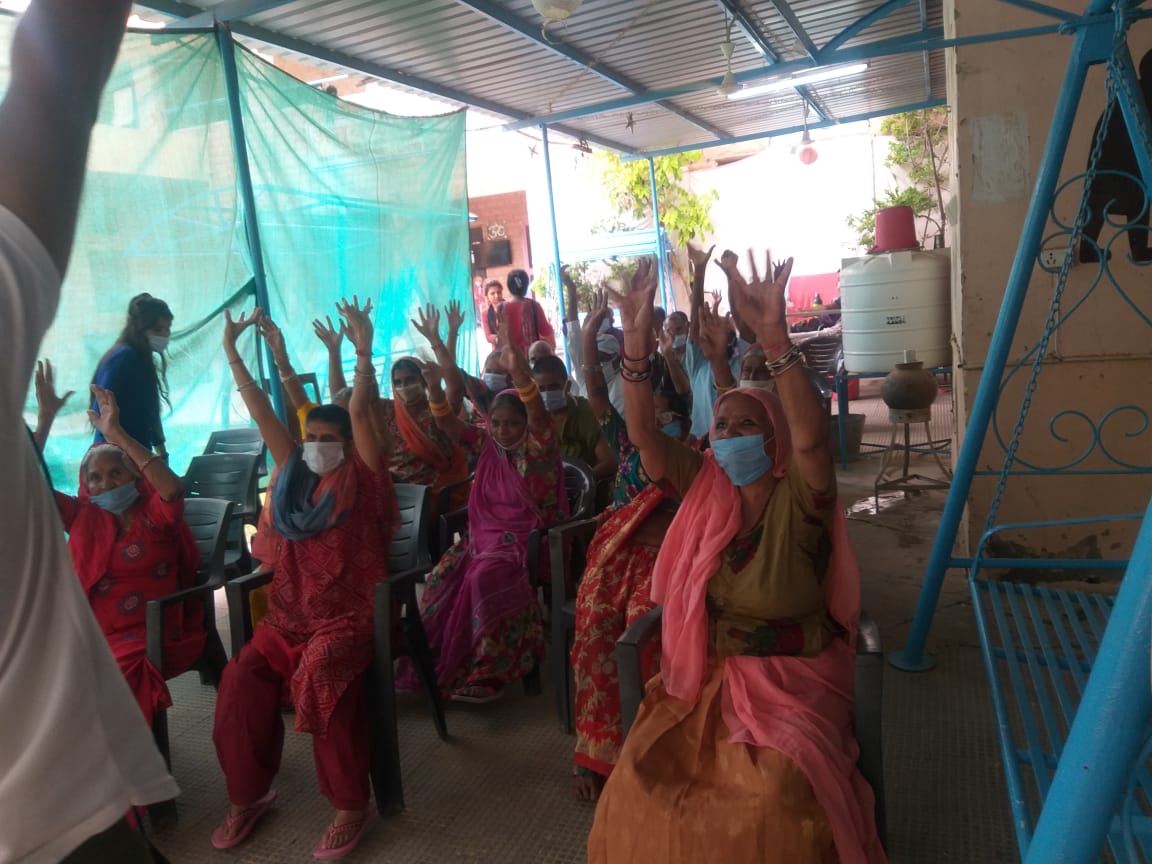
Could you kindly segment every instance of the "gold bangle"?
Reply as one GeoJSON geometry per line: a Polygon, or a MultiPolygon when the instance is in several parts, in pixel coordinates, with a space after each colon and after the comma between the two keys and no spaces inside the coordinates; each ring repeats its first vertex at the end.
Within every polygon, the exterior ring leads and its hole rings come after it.
{"type": "Polygon", "coordinates": [[[515,388],[522,402],[527,402],[538,396],[540,392],[537,384],[533,381],[532,383],[523,387],[518,386],[515,388]]]}
{"type": "Polygon", "coordinates": [[[729,385],[722,385],[717,382],[713,378],[713,383],[718,393],[722,393],[727,392],[733,390],[737,388],[737,384],[729,385]]]}
{"type": "Polygon", "coordinates": [[[254,388],[258,387],[257,383],[252,379],[237,386],[237,392],[242,392],[249,388],[254,388]]]}
{"type": "Polygon", "coordinates": [[[143,474],[150,465],[162,457],[158,454],[154,454],[144,462],[138,466],[138,470],[143,474]]]}
{"type": "Polygon", "coordinates": [[[453,413],[450,403],[446,399],[440,402],[435,402],[429,401],[429,408],[433,417],[444,417],[449,416],[453,413]]]}

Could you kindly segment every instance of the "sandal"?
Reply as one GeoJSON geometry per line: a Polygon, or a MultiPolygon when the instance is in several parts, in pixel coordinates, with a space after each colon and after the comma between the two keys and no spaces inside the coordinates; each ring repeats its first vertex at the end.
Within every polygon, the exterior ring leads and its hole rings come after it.
{"type": "Polygon", "coordinates": [[[370,821],[370,813],[366,810],[361,819],[338,825],[334,821],[330,823],[321,839],[312,850],[313,858],[320,860],[334,860],[341,859],[356,848],[367,828],[370,821]],[[339,845],[333,845],[341,841],[345,841],[339,845]]]}
{"type": "Polygon", "coordinates": [[[485,685],[470,685],[450,693],[450,701],[471,704],[487,704],[499,700],[503,695],[503,689],[485,685]]]}
{"type": "Polygon", "coordinates": [[[222,822],[214,831],[211,837],[212,846],[220,851],[237,846],[246,839],[262,816],[271,808],[277,797],[277,791],[272,789],[256,802],[236,814],[229,813],[222,822]]]}

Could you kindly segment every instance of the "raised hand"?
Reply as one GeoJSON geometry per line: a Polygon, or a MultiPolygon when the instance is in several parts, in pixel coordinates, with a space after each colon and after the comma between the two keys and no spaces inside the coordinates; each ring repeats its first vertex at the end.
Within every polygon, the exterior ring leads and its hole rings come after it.
{"type": "Polygon", "coordinates": [[[621,293],[609,287],[605,289],[609,298],[615,303],[621,314],[621,326],[625,333],[635,332],[651,335],[652,327],[653,308],[658,286],[658,271],[652,259],[645,257],[640,262],[630,281],[630,287],[628,293],[621,293]]]}
{"type": "Polygon", "coordinates": [[[446,310],[447,316],[447,321],[449,332],[456,332],[458,333],[465,320],[465,315],[461,303],[457,300],[451,300],[446,310]]]}
{"type": "Polygon", "coordinates": [[[518,348],[510,337],[510,327],[506,310],[502,306],[497,312],[498,344],[503,345],[499,360],[500,367],[517,383],[530,380],[530,371],[526,360],[518,348]]]}
{"type": "Polygon", "coordinates": [[[590,336],[594,339],[599,332],[599,328],[611,313],[608,300],[606,289],[601,288],[594,291],[590,310],[583,323],[581,330],[582,334],[586,339],[590,336]]]}
{"type": "Polygon", "coordinates": [[[57,395],[54,383],[54,370],[50,360],[38,361],[35,376],[35,393],[40,415],[54,417],[73,394],[71,389],[61,396],[57,395]]]}
{"type": "Polygon", "coordinates": [[[435,306],[429,303],[426,307],[417,309],[417,318],[410,321],[414,328],[434,347],[442,341],[439,332],[440,312],[435,306]]]}
{"type": "Polygon", "coordinates": [[[674,351],[674,337],[665,328],[658,328],[655,331],[661,355],[667,356],[674,351]]]}
{"type": "Polygon", "coordinates": [[[119,430],[119,409],[115,395],[112,391],[93,384],[90,389],[96,402],[96,410],[89,409],[87,413],[91,423],[109,441],[113,440],[119,430]]]}
{"type": "Polygon", "coordinates": [[[338,329],[334,327],[330,317],[326,316],[322,322],[319,318],[313,320],[312,324],[316,335],[325,346],[329,352],[338,352],[344,336],[344,331],[342,327],[338,329]]]}
{"type": "Polygon", "coordinates": [[[274,357],[282,357],[285,353],[285,344],[282,332],[269,316],[261,316],[258,322],[258,328],[274,357]]]}
{"type": "Polygon", "coordinates": [[[734,329],[730,317],[720,315],[705,304],[700,310],[700,328],[698,338],[698,343],[702,352],[707,359],[722,358],[726,359],[730,337],[734,329]]]}
{"type": "Polygon", "coordinates": [[[258,324],[262,317],[262,310],[256,306],[251,313],[242,312],[238,319],[233,319],[230,310],[225,310],[225,325],[223,337],[223,343],[226,349],[234,350],[237,338],[247,329],[258,324]]]}
{"type": "Polygon", "coordinates": [[[442,390],[443,373],[441,368],[435,361],[425,361],[418,358],[413,358],[415,363],[419,368],[426,384],[430,392],[438,392],[442,390]]]}
{"type": "Polygon", "coordinates": [[[688,246],[688,254],[692,269],[693,274],[702,273],[710,259],[715,248],[715,244],[706,250],[695,247],[690,244],[688,246]]]}
{"type": "Polygon", "coordinates": [[[764,277],[760,276],[752,250],[748,252],[753,276],[750,281],[741,280],[730,283],[732,301],[742,318],[752,325],[762,342],[787,342],[788,337],[785,292],[792,269],[794,259],[788,258],[774,268],[770,253],[766,253],[764,277]]]}
{"type": "Polygon", "coordinates": [[[341,329],[349,338],[357,352],[371,352],[374,332],[374,327],[371,316],[373,309],[371,298],[362,307],[357,296],[353,295],[352,301],[342,300],[336,304],[337,313],[345,320],[341,329]]]}
{"type": "Polygon", "coordinates": [[[713,314],[718,314],[719,309],[722,299],[722,293],[716,289],[711,292],[713,303],[711,310],[713,314]]]}

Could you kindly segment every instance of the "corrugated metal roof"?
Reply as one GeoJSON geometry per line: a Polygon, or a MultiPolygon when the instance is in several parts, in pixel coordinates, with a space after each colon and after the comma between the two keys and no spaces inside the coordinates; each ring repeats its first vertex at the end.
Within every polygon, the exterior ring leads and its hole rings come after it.
{"type": "MultiPolygon", "coordinates": [[[[521,121],[550,116],[558,129],[630,152],[664,149],[793,128],[803,121],[803,95],[812,99],[811,120],[857,117],[945,98],[943,51],[915,52],[872,58],[866,71],[847,80],[816,83],[804,91],[790,89],[751,100],[729,100],[717,94],[708,79],[718,80],[726,70],[721,50],[729,10],[739,11],[741,20],[733,31],[732,69],[749,77],[769,76],[771,63],[752,42],[762,38],[778,61],[810,63],[805,43],[821,49],[856,22],[885,5],[885,0],[761,0],[586,0],[564,26],[549,28],[547,40],[541,36],[541,19],[530,0],[232,0],[151,0],[142,4],[178,17],[191,17],[214,5],[236,16],[230,21],[236,33],[411,87],[521,121]],[[645,94],[672,89],[684,94],[656,102],[645,94]],[[635,124],[626,128],[629,112],[635,124]]],[[[909,0],[842,44],[846,50],[941,27],[943,0],[909,0]]]]}

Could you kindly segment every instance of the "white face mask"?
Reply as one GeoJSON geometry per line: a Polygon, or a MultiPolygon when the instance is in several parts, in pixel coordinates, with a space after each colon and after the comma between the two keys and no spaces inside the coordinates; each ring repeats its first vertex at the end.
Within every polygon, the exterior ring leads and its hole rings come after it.
{"type": "Polygon", "coordinates": [[[344,462],[344,444],[340,442],[318,442],[304,442],[303,447],[303,461],[313,473],[322,476],[334,470],[344,462]]]}
{"type": "Polygon", "coordinates": [[[771,379],[763,380],[755,380],[741,379],[738,383],[739,388],[746,389],[752,389],[763,390],[767,392],[776,392],[775,382],[771,379]]]}
{"type": "Polygon", "coordinates": [[[148,334],[148,340],[151,350],[155,352],[163,352],[167,347],[170,341],[170,337],[166,336],[161,336],[152,334],[148,334]]]}
{"type": "Polygon", "coordinates": [[[680,334],[673,337],[673,348],[676,350],[683,350],[686,348],[688,336],[684,334],[680,334]]]}
{"type": "Polygon", "coordinates": [[[424,393],[424,388],[422,384],[417,383],[404,386],[393,386],[394,397],[406,403],[418,400],[424,393]]]}

